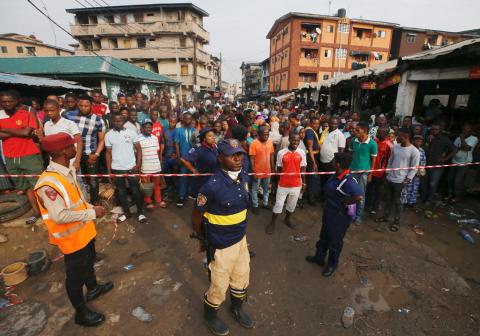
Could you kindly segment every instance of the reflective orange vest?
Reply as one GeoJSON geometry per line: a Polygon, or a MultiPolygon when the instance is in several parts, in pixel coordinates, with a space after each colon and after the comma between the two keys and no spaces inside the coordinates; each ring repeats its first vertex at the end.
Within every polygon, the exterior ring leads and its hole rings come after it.
{"type": "Polygon", "coordinates": [[[47,186],[53,188],[63,199],[67,208],[74,211],[81,211],[87,209],[87,205],[81,196],[81,190],[76,181],[74,187],[62,174],[45,170],[41,175],[34,189],[37,200],[43,220],[47,226],[51,243],[58,246],[62,253],[69,254],[76,252],[86,246],[96,235],[96,231],[94,221],[85,221],[60,224],[55,223],[50,217],[46,208],[45,208],[37,194],[37,190],[42,187],[47,186]]]}

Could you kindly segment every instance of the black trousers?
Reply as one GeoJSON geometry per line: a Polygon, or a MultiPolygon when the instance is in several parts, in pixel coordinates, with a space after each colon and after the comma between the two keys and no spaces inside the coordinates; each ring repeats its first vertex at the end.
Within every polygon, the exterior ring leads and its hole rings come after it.
{"type": "MultiPolygon", "coordinates": [[[[335,172],[335,168],[332,159],[332,161],[325,163],[324,163],[320,161],[319,171],[322,172],[335,172]]],[[[324,174],[326,175],[320,175],[321,191],[322,191],[320,197],[323,201],[324,199],[324,195],[326,191],[326,184],[331,175],[330,175],[324,174]]]]}
{"type": "MultiPolygon", "coordinates": [[[[127,194],[126,180],[128,179],[129,189],[136,205],[138,214],[143,214],[144,197],[140,189],[138,177],[115,177],[114,181],[116,188],[119,203],[123,210],[126,215],[130,215],[130,209],[127,194]]],[[[134,172],[130,170],[115,170],[111,169],[113,174],[133,174],[134,172]]]]}
{"type": "Polygon", "coordinates": [[[369,211],[378,211],[380,203],[382,198],[385,181],[385,176],[379,177],[372,176],[372,180],[367,186],[366,196],[365,203],[365,208],[369,211]]]}
{"type": "MultiPolygon", "coordinates": [[[[99,201],[99,177],[87,177],[88,181],[90,198],[90,203],[96,205],[99,201]]],[[[94,164],[89,164],[88,161],[89,156],[84,154],[83,154],[81,158],[81,170],[83,174],[98,174],[99,170],[99,163],[98,159],[94,164]]]]}
{"type": "Polygon", "coordinates": [[[345,214],[332,210],[324,209],[322,226],[319,239],[316,244],[316,252],[315,257],[319,260],[325,260],[328,251],[328,265],[335,268],[338,266],[339,260],[343,246],[343,240],[351,221],[345,214]]]}
{"type": "Polygon", "coordinates": [[[404,187],[403,183],[394,183],[386,180],[384,190],[384,196],[383,198],[384,202],[383,209],[385,218],[389,218],[391,213],[392,207],[394,211],[394,221],[400,221],[401,214],[403,209],[403,206],[400,199],[402,191],[404,187]]]}
{"type": "Polygon", "coordinates": [[[70,254],[65,254],[64,258],[66,274],[66,279],[65,284],[68,297],[75,310],[83,307],[85,303],[84,299],[83,290],[84,284],[88,290],[96,289],[97,283],[94,268],[93,268],[96,253],[95,250],[95,239],[92,239],[85,247],[78,251],[70,254]]]}
{"type": "MultiPolygon", "coordinates": [[[[307,183],[306,196],[311,200],[313,200],[317,195],[318,197],[321,193],[321,187],[319,175],[306,175],[306,185],[307,183]]],[[[306,171],[309,172],[313,172],[313,162],[310,157],[308,153],[307,155],[307,164],[306,171]]],[[[318,157],[318,154],[315,154],[315,162],[318,169],[320,166],[320,161],[318,157]]]]}

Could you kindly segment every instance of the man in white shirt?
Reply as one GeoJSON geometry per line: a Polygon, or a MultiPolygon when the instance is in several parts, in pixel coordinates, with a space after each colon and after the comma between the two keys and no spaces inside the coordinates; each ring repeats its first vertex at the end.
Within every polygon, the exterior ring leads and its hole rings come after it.
{"type": "MultiPolygon", "coordinates": [[[[346,139],[344,134],[338,127],[339,123],[339,119],[336,117],[332,117],[329,122],[328,133],[325,137],[320,150],[320,164],[319,171],[324,172],[335,171],[335,168],[333,164],[334,154],[338,152],[343,152],[345,148],[346,144],[346,139]]],[[[325,185],[330,175],[320,175],[321,182],[322,186],[322,190],[324,190],[325,185]]]]}
{"type": "MultiPolygon", "coordinates": [[[[45,136],[61,133],[61,132],[69,134],[73,138],[77,139],[75,146],[77,150],[76,153],[76,157],[71,160],[70,164],[75,168],[77,175],[81,175],[82,173],[80,167],[81,158],[83,151],[83,144],[80,131],[76,123],[61,116],[61,111],[58,102],[55,100],[46,100],[43,106],[43,110],[46,116],[50,119],[44,125],[44,130],[45,136]]],[[[85,184],[81,176],[77,176],[77,182],[79,185],[83,194],[88,196],[85,184]]]]}
{"type": "Polygon", "coordinates": [[[135,133],[137,135],[141,134],[140,133],[141,128],[139,123],[137,121],[137,111],[133,109],[129,111],[127,120],[125,122],[124,127],[135,133]]]}
{"type": "MultiPolygon", "coordinates": [[[[473,151],[478,143],[478,138],[473,133],[473,129],[471,123],[465,123],[463,127],[462,132],[459,137],[457,137],[453,143],[456,149],[456,153],[452,159],[452,163],[459,164],[471,163],[473,160],[473,151]]],[[[468,166],[460,166],[456,167],[450,167],[448,177],[448,185],[450,201],[455,202],[457,197],[461,196],[463,194],[465,187],[465,179],[468,166]]]]}
{"type": "Polygon", "coordinates": [[[59,105],[57,101],[53,100],[47,100],[43,106],[43,110],[50,120],[46,121],[44,125],[44,132],[46,136],[63,132],[69,134],[73,138],[77,139],[76,147],[77,151],[76,157],[72,159],[71,163],[75,168],[78,172],[80,168],[80,163],[81,157],[83,150],[83,144],[81,140],[81,136],[80,131],[78,127],[73,121],[66,119],[61,116],[59,105]]]}
{"type": "MultiPolygon", "coordinates": [[[[138,135],[133,131],[124,127],[124,120],[122,115],[114,115],[112,119],[113,128],[105,135],[106,159],[107,169],[109,174],[137,174],[139,170],[139,166],[136,160],[134,145],[138,135]]],[[[139,180],[138,176],[115,176],[114,181],[118,195],[118,200],[124,212],[117,220],[118,224],[124,222],[131,216],[127,193],[126,181],[128,178],[129,190],[131,191],[132,197],[137,207],[137,216],[139,223],[145,223],[147,219],[143,212],[143,208],[144,202],[142,193],[139,186],[139,180]]]]}

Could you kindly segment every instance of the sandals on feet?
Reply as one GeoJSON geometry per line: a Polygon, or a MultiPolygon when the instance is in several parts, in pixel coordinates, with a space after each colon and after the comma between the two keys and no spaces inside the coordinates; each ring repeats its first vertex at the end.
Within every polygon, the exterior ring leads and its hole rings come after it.
{"type": "Polygon", "coordinates": [[[392,232],[397,232],[399,229],[399,223],[398,221],[394,221],[394,223],[393,223],[389,226],[389,230],[392,232]]]}
{"type": "Polygon", "coordinates": [[[159,203],[158,202],[158,206],[161,208],[167,208],[167,203],[163,201],[159,203]]]}
{"type": "Polygon", "coordinates": [[[33,217],[29,217],[26,221],[27,226],[28,225],[32,225],[35,224],[40,217],[35,216],[31,216],[33,217]]]}
{"type": "Polygon", "coordinates": [[[146,223],[147,221],[147,217],[145,215],[141,214],[139,215],[138,216],[138,222],[141,223],[146,223]]]}

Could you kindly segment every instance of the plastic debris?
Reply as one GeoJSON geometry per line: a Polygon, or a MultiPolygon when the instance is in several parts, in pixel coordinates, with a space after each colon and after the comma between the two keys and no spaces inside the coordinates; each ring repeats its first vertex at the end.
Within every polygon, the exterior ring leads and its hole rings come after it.
{"type": "Polygon", "coordinates": [[[174,286],[173,287],[173,292],[176,292],[182,285],[182,283],[180,282],[176,282],[174,286]]]}
{"type": "Polygon", "coordinates": [[[346,307],[343,313],[342,318],[342,324],[344,328],[348,328],[353,325],[354,320],[355,310],[351,307],[346,307]]]}
{"type": "Polygon", "coordinates": [[[441,290],[445,292],[449,292],[451,290],[447,288],[442,288],[441,290]]]}
{"type": "Polygon", "coordinates": [[[304,242],[308,240],[309,240],[308,236],[302,235],[294,235],[293,238],[294,241],[300,242],[304,242]]]}
{"type": "Polygon", "coordinates": [[[449,212],[448,215],[450,218],[455,219],[461,218],[465,217],[465,216],[459,213],[451,212],[449,212]]]}
{"type": "Polygon", "coordinates": [[[412,310],[405,308],[402,308],[398,309],[399,314],[400,313],[404,313],[407,314],[412,310]]]}
{"type": "Polygon", "coordinates": [[[457,221],[458,224],[467,224],[480,225],[480,221],[477,219],[462,219],[457,221]]]}
{"type": "Polygon", "coordinates": [[[118,314],[111,314],[109,317],[109,321],[112,323],[118,323],[120,320],[120,315],[118,314]]]}
{"type": "Polygon", "coordinates": [[[128,272],[135,268],[135,265],[131,264],[129,264],[123,267],[123,268],[125,272],[128,272]]]}
{"type": "Polygon", "coordinates": [[[463,229],[459,232],[463,239],[473,245],[474,243],[475,245],[475,240],[469,233],[469,232],[463,229]]]}
{"type": "Polygon", "coordinates": [[[137,307],[132,310],[132,315],[138,319],[140,321],[146,323],[153,321],[153,315],[147,312],[144,307],[140,306],[137,307]]]}
{"type": "Polygon", "coordinates": [[[178,225],[177,224],[173,224],[172,227],[173,229],[177,230],[178,229],[178,225]]]}

